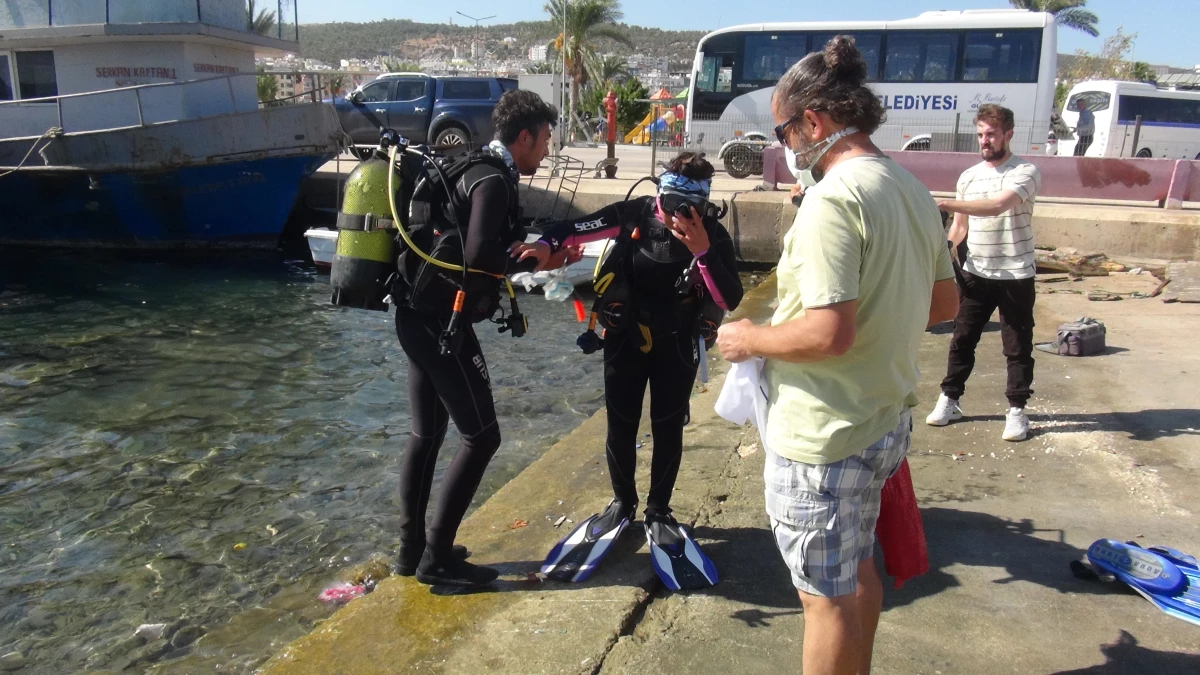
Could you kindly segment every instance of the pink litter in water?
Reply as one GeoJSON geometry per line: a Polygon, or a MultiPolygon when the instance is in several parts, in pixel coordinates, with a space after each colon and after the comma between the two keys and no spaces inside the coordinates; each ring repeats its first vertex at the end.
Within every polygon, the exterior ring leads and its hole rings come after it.
{"type": "Polygon", "coordinates": [[[323,602],[345,602],[360,597],[365,594],[366,590],[364,586],[360,585],[354,585],[344,582],[329,586],[319,594],[318,599],[323,602]]]}

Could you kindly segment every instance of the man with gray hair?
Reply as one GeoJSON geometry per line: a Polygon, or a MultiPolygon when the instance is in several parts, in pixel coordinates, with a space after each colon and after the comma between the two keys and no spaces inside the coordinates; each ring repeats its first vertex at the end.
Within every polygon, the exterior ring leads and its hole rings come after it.
{"type": "Polygon", "coordinates": [[[774,535],[804,608],[803,672],[807,675],[869,674],[874,636],[882,606],[883,586],[874,561],[874,535],[883,483],[901,466],[909,445],[919,345],[927,326],[953,318],[957,303],[954,275],[939,212],[927,188],[873,144],[870,137],[885,117],[880,101],[866,85],[867,65],[851,39],[840,35],[793,66],[778,83],[772,101],[778,139],[792,153],[802,181],[810,184],[785,242],[778,268],[778,307],[769,326],[758,326],[744,320],[722,326],[717,341],[723,357],[732,362],[764,357],[769,405],[766,427],[766,507],[774,535]]]}

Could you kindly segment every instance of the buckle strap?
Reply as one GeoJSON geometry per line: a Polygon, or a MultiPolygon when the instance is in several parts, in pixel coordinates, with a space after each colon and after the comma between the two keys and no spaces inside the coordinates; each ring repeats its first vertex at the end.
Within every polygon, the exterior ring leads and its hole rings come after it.
{"type": "Polygon", "coordinates": [[[349,214],[339,212],[336,225],[338,230],[375,231],[389,229],[396,229],[394,221],[392,219],[374,214],[359,215],[349,214]]]}

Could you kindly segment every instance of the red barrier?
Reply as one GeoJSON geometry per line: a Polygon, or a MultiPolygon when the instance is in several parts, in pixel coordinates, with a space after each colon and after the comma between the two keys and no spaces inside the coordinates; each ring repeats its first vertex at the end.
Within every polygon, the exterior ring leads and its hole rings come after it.
{"type": "MultiPolygon", "coordinates": [[[[1024,157],[1040,169],[1043,183],[1040,195],[1050,197],[1102,200],[1158,202],[1170,208],[1180,208],[1182,201],[1200,201],[1200,162],[1184,160],[1058,157],[1033,155],[1024,157]]],[[[887,153],[902,166],[914,174],[933,192],[954,192],[960,175],[964,170],[980,161],[977,154],[915,151],[896,151],[887,153]]],[[[775,145],[764,149],[764,185],[769,188],[794,184],[796,180],[787,169],[785,155],[781,146],[775,145]]]]}

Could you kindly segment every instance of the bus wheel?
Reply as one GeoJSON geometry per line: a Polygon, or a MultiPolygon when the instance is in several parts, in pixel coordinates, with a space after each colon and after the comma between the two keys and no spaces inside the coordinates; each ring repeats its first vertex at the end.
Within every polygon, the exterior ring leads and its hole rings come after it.
{"type": "Polygon", "coordinates": [[[1137,158],[1152,158],[1152,151],[1148,148],[1143,148],[1137,152],[1136,155],[1137,158]]]}
{"type": "MultiPolygon", "coordinates": [[[[756,164],[754,154],[751,148],[744,146],[735,146],[728,149],[724,157],[724,167],[731,178],[740,179],[748,177],[753,173],[756,164]]],[[[757,162],[761,167],[761,159],[757,162]]]]}

